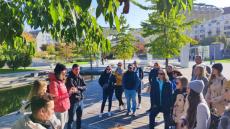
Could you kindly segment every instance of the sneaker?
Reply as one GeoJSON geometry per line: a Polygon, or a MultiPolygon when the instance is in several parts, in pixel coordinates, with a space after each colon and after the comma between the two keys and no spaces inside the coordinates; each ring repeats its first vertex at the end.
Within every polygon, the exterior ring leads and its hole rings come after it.
{"type": "Polygon", "coordinates": [[[106,114],[110,117],[112,115],[111,112],[109,112],[106,114]]]}
{"type": "Polygon", "coordinates": [[[132,116],[134,116],[135,118],[136,114],[135,111],[134,113],[133,111],[132,116]]]}
{"type": "Polygon", "coordinates": [[[142,108],[141,104],[138,104],[137,109],[141,109],[142,108]]]}
{"type": "Polygon", "coordinates": [[[103,114],[104,113],[100,113],[99,116],[99,118],[101,118],[103,114]]]}
{"type": "Polygon", "coordinates": [[[127,111],[126,116],[129,116],[130,114],[130,112],[128,112],[127,111]]]}

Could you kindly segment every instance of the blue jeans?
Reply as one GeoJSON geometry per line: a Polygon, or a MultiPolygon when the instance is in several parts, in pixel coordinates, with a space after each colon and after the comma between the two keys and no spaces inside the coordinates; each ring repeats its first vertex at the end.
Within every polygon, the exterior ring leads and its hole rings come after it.
{"type": "Polygon", "coordinates": [[[135,112],[136,110],[136,90],[126,90],[125,88],[125,95],[127,102],[127,111],[130,112],[131,110],[131,104],[130,103],[132,99],[132,111],[135,112]]]}

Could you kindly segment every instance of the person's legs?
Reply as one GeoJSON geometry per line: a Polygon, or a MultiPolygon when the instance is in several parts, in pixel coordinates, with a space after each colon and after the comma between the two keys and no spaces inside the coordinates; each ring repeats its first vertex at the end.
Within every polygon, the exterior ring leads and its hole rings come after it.
{"type": "Polygon", "coordinates": [[[134,114],[136,110],[136,91],[135,90],[131,90],[131,94],[132,104],[132,110],[134,114]]]}
{"type": "Polygon", "coordinates": [[[68,120],[67,129],[72,129],[72,125],[75,112],[74,107],[74,103],[71,103],[70,108],[68,111],[68,120]]]}
{"type": "Polygon", "coordinates": [[[141,83],[137,91],[138,95],[138,103],[140,107],[141,101],[141,83]]]}
{"type": "Polygon", "coordinates": [[[125,105],[124,104],[122,98],[123,88],[124,87],[120,86],[117,88],[117,98],[119,102],[119,106],[125,105]]]}
{"type": "Polygon", "coordinates": [[[126,101],[127,105],[127,111],[128,113],[132,110],[130,109],[131,107],[130,103],[131,99],[130,92],[129,90],[125,90],[125,95],[127,102],[126,101]]]}
{"type": "Polygon", "coordinates": [[[81,123],[82,113],[83,111],[81,106],[78,106],[78,107],[76,111],[76,129],[81,129],[81,123]]]}
{"type": "Polygon", "coordinates": [[[119,93],[119,86],[115,86],[115,95],[119,103],[119,107],[120,106],[119,93]]]}
{"type": "Polygon", "coordinates": [[[155,125],[155,118],[158,114],[159,113],[159,109],[157,108],[153,108],[155,109],[151,109],[149,115],[149,129],[154,129],[155,125]]]}
{"type": "Polygon", "coordinates": [[[66,112],[55,112],[55,114],[60,121],[61,123],[61,129],[64,129],[66,123],[68,118],[67,119],[68,113],[68,111],[64,111],[66,112]]]}
{"type": "Polygon", "coordinates": [[[103,98],[101,108],[101,113],[103,113],[105,105],[108,95],[107,91],[105,90],[103,90],[103,98]]]}
{"type": "Polygon", "coordinates": [[[170,123],[170,113],[168,112],[169,113],[163,112],[164,119],[165,125],[165,129],[169,129],[170,123]]]}
{"type": "Polygon", "coordinates": [[[108,97],[110,97],[107,99],[109,99],[108,112],[112,111],[111,110],[112,105],[112,101],[114,90],[111,90],[108,97]]]}

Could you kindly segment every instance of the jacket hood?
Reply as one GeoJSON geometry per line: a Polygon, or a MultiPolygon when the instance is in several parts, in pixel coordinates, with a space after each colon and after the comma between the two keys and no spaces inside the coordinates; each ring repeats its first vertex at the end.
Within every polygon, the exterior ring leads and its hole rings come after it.
{"type": "Polygon", "coordinates": [[[56,81],[57,80],[54,73],[49,73],[48,76],[49,80],[52,81],[56,81]]]}

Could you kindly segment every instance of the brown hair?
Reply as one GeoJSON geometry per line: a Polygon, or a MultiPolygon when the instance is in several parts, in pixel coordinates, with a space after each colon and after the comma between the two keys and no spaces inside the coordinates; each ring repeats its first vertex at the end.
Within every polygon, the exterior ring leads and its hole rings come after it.
{"type": "Polygon", "coordinates": [[[179,76],[175,79],[177,79],[181,82],[183,90],[184,89],[186,89],[188,84],[188,79],[186,77],[182,76],[179,76]]]}
{"type": "Polygon", "coordinates": [[[31,99],[31,108],[32,114],[36,113],[35,114],[42,108],[46,108],[47,107],[49,102],[54,100],[54,96],[49,94],[45,94],[43,95],[33,96],[31,99]]]}
{"type": "Polygon", "coordinates": [[[43,95],[47,92],[44,92],[41,90],[45,87],[47,87],[47,82],[43,80],[35,80],[33,84],[33,86],[28,97],[29,101],[33,96],[43,95]]]}
{"type": "Polygon", "coordinates": [[[205,71],[204,66],[200,65],[198,65],[194,68],[199,68],[200,72],[201,70],[201,75],[198,76],[200,77],[205,77],[205,71]]]}

